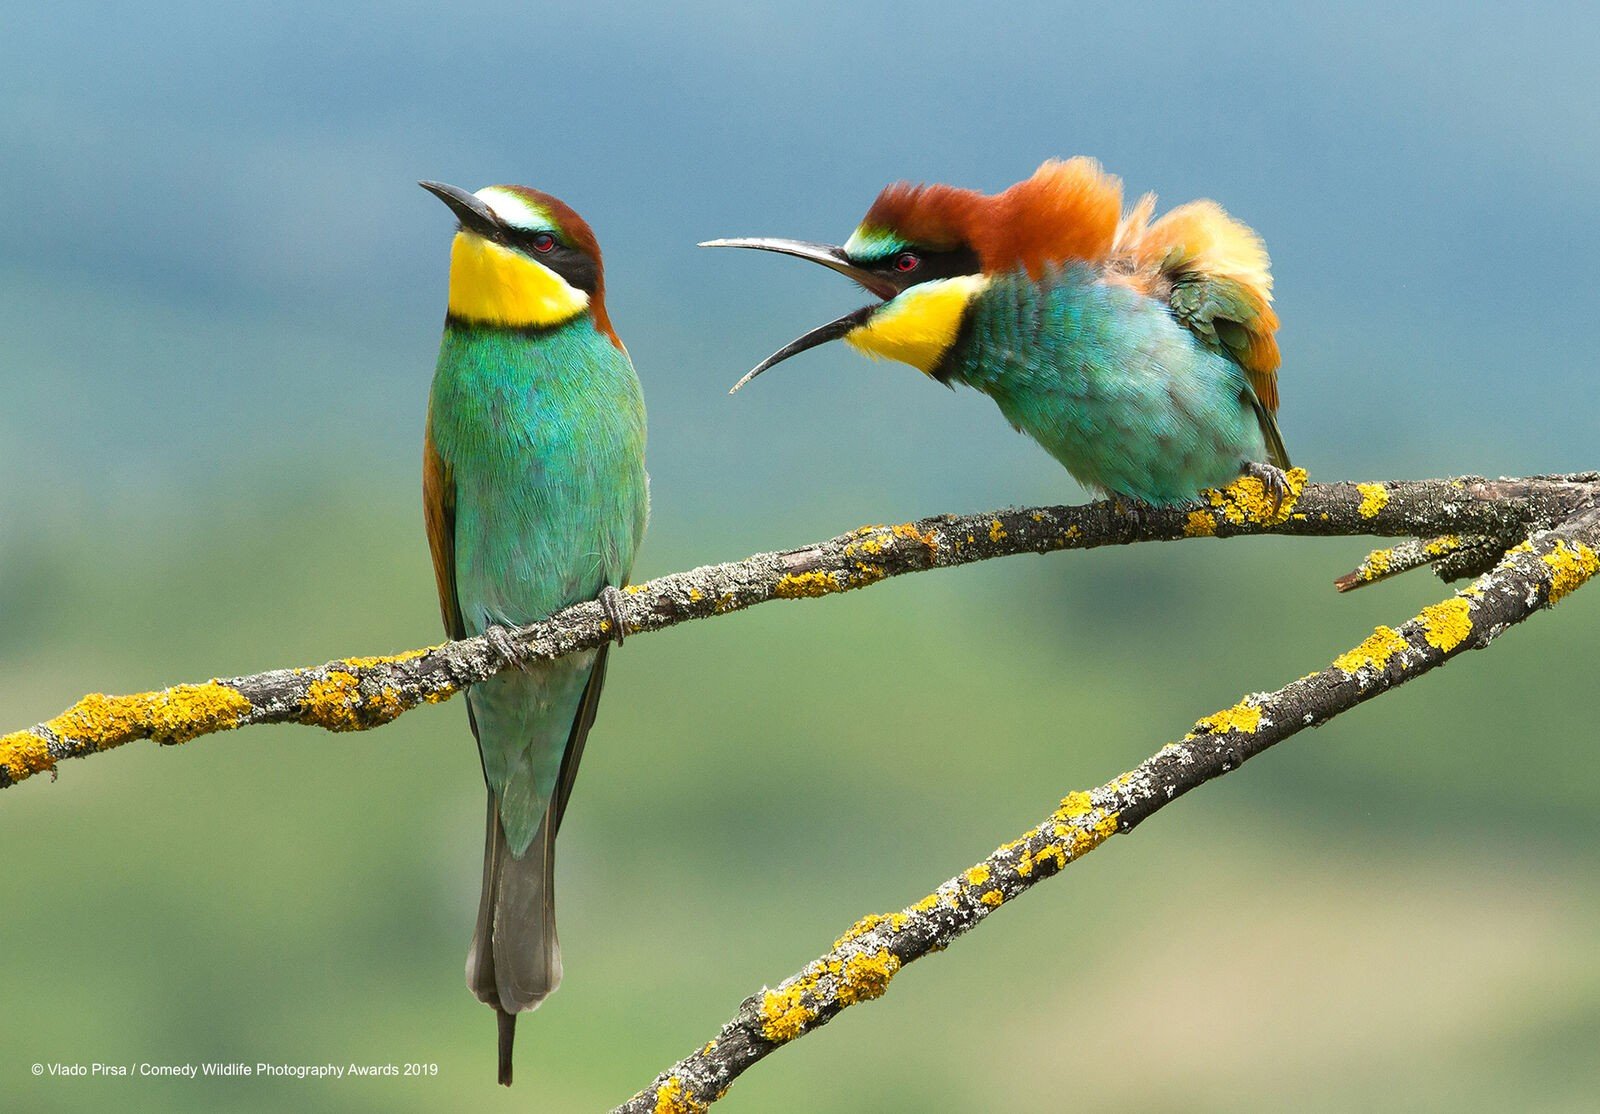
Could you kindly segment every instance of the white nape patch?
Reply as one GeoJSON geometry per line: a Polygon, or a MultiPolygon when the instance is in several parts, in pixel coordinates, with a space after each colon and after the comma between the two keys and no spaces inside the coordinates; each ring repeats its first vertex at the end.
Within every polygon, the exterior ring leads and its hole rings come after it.
{"type": "Polygon", "coordinates": [[[546,211],[516,193],[499,187],[491,186],[478,190],[475,196],[486,204],[500,220],[510,227],[525,231],[556,231],[554,222],[546,211]]]}

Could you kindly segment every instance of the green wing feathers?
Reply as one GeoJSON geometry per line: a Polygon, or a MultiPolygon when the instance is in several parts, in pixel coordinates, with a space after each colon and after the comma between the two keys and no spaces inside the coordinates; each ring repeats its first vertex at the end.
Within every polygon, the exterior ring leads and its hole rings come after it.
{"type": "Polygon", "coordinates": [[[1279,321],[1271,306],[1273,285],[1268,254],[1259,236],[1213,201],[1201,200],[1180,205],[1153,222],[1154,195],[1145,195],[1124,218],[1118,232],[1114,253],[1133,273],[1137,282],[1154,295],[1165,295],[1175,317],[1205,343],[1229,355],[1247,372],[1257,404],[1268,420],[1262,424],[1269,446],[1281,453],[1281,441],[1271,420],[1279,405],[1277,374],[1281,359],[1275,336],[1279,321]]]}

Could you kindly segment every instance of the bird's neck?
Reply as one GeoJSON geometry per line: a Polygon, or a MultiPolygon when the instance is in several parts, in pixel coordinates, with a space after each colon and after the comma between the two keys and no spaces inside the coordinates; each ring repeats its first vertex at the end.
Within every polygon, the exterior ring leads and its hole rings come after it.
{"type": "Polygon", "coordinates": [[[1074,324],[1097,312],[1100,273],[1089,264],[1074,264],[1033,279],[1021,271],[993,277],[979,296],[972,300],[955,339],[929,374],[943,384],[964,383],[990,395],[1003,390],[1019,371],[1019,362],[1049,351],[1058,359],[1064,356],[1078,334],[1074,324]]]}

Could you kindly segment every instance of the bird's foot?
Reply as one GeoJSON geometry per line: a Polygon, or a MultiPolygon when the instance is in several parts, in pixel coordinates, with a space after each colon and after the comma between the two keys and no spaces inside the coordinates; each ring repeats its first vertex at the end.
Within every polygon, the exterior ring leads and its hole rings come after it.
{"type": "Polygon", "coordinates": [[[514,628],[504,625],[495,624],[485,627],[484,637],[490,653],[498,659],[506,668],[520,668],[525,662],[525,649],[516,635],[514,628]]]}
{"type": "Polygon", "coordinates": [[[622,607],[623,593],[614,586],[607,585],[601,592],[598,598],[610,627],[617,645],[623,645],[627,628],[622,616],[622,607]]]}
{"type": "Polygon", "coordinates": [[[1285,471],[1269,463],[1247,461],[1241,467],[1241,475],[1254,477],[1262,483],[1266,492],[1272,499],[1272,512],[1275,517],[1280,510],[1284,501],[1293,492],[1285,471]]]}
{"type": "Polygon", "coordinates": [[[1153,509],[1149,503],[1123,495],[1116,495],[1114,499],[1114,508],[1119,515],[1130,521],[1134,537],[1141,537],[1145,535],[1149,524],[1149,512],[1153,509]]]}

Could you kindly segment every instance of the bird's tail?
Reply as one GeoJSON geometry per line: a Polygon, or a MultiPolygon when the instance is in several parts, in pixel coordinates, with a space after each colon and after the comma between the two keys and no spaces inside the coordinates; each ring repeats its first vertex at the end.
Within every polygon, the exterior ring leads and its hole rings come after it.
{"type": "Polygon", "coordinates": [[[509,1087],[512,1081],[512,1052],[517,1013],[535,1008],[560,985],[562,969],[554,912],[554,801],[523,856],[513,856],[507,843],[494,794],[489,794],[482,895],[474,934],[466,965],[466,980],[475,997],[497,1010],[499,1030],[499,1082],[509,1087]]]}

